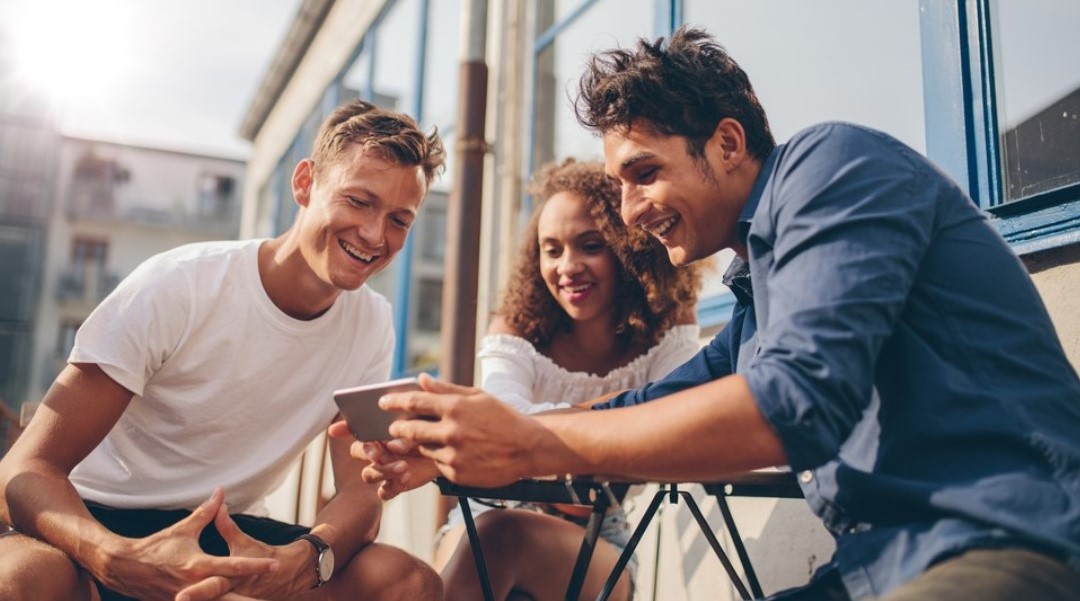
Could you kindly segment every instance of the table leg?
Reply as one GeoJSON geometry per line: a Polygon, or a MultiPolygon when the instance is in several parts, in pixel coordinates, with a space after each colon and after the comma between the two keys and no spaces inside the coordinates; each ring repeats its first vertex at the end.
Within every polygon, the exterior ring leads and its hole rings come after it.
{"type": "Polygon", "coordinates": [[[597,489],[597,493],[586,529],[586,533],[579,551],[567,590],[566,597],[567,601],[577,601],[581,591],[602,525],[605,515],[610,503],[606,495],[597,489]]]}
{"type": "Polygon", "coordinates": [[[752,598],[734,568],[726,554],[723,550],[710,526],[704,517],[693,498],[688,492],[680,491],[679,495],[683,497],[687,505],[717,557],[719,558],[737,591],[744,600],[748,600],[752,598]]]}
{"type": "Polygon", "coordinates": [[[751,590],[756,599],[765,598],[759,582],[754,571],[741,537],[739,534],[728,505],[724,496],[720,495],[716,495],[717,500],[726,526],[732,537],[732,541],[735,547],[751,590]]]}
{"type": "Polygon", "coordinates": [[[626,547],[620,555],[596,601],[606,601],[611,594],[618,580],[633,554],[643,535],[668,491],[662,489],[656,493],[630,538],[626,547]]]}
{"type": "Polygon", "coordinates": [[[491,587],[489,576],[487,570],[473,516],[468,502],[467,497],[459,497],[459,504],[461,508],[465,525],[476,567],[478,576],[484,596],[485,601],[495,601],[495,597],[491,587]]]}

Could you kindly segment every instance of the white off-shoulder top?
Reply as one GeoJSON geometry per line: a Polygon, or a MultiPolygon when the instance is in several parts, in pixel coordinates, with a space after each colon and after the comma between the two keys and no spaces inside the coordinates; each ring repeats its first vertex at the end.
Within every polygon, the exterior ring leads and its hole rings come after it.
{"type": "Polygon", "coordinates": [[[602,376],[585,372],[571,372],[555,364],[550,358],[539,353],[530,342],[517,336],[502,334],[484,336],[477,354],[481,371],[480,387],[489,393],[523,413],[533,413],[585,402],[609,393],[638,387],[664,376],[694,355],[699,348],[699,329],[697,325],[679,325],[668,330],[659,341],[644,354],[602,376]]]}

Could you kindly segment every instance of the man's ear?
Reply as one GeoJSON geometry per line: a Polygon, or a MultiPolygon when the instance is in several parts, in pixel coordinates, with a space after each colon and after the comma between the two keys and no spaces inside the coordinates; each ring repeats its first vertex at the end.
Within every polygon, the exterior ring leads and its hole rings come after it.
{"type": "Polygon", "coordinates": [[[295,200],[300,206],[307,207],[310,201],[311,188],[314,182],[314,164],[312,160],[307,158],[302,160],[296,165],[292,178],[292,190],[295,200]]]}
{"type": "Polygon", "coordinates": [[[742,124],[734,118],[727,117],[722,119],[717,125],[712,136],[705,145],[710,148],[726,167],[731,168],[736,167],[744,161],[747,156],[746,135],[742,124]]]}

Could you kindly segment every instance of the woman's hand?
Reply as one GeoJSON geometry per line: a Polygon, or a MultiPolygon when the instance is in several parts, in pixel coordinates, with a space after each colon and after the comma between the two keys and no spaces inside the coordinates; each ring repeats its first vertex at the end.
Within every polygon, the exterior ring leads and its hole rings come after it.
{"type": "MultiPolygon", "coordinates": [[[[402,493],[419,487],[433,480],[439,473],[433,461],[420,455],[413,443],[403,440],[394,440],[386,442],[353,442],[350,448],[350,456],[368,463],[363,469],[361,474],[364,481],[371,484],[380,484],[377,493],[383,501],[391,499],[402,493]]],[[[342,421],[331,424],[328,432],[331,437],[339,438],[351,436],[347,424],[342,421]]]]}

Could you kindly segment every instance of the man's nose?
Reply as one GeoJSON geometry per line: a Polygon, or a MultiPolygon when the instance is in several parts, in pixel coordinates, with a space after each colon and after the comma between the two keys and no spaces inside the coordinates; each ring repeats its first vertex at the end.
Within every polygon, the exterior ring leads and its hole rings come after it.
{"type": "Polygon", "coordinates": [[[639,187],[624,184],[621,190],[621,195],[620,214],[625,224],[629,227],[634,227],[647,209],[647,203],[643,202],[641,196],[639,187]]]}
{"type": "Polygon", "coordinates": [[[385,225],[382,219],[367,219],[356,225],[361,238],[373,248],[377,248],[381,246],[385,238],[385,225]]]}

